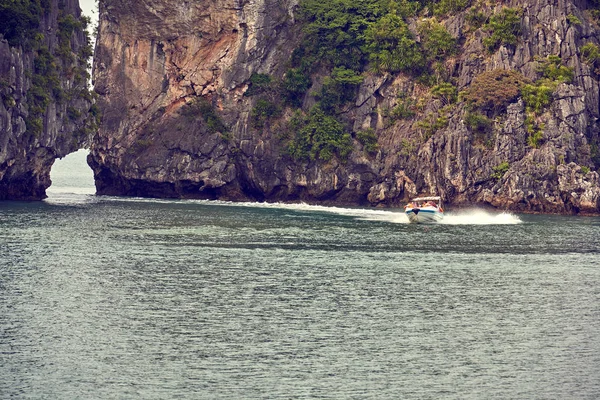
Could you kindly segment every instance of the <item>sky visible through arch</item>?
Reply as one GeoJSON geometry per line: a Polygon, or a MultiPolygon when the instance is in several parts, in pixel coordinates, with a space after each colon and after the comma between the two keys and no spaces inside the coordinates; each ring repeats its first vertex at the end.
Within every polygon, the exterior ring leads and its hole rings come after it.
{"type": "Polygon", "coordinates": [[[80,6],[84,14],[88,16],[92,19],[93,25],[94,27],[97,22],[98,17],[98,13],[97,0],[80,0],[80,6]]]}

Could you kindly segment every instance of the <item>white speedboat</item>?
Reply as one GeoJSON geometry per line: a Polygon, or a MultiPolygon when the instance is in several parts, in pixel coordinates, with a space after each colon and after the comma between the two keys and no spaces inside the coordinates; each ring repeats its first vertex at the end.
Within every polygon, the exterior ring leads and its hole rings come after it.
{"type": "Polygon", "coordinates": [[[444,214],[441,197],[437,196],[430,197],[420,197],[412,199],[405,207],[405,211],[410,223],[435,223],[440,222],[443,218],[444,214]]]}

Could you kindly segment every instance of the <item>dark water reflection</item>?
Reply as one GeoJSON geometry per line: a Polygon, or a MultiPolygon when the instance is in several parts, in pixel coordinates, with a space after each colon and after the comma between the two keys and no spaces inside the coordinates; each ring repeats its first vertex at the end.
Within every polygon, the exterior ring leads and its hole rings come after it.
{"type": "Polygon", "coordinates": [[[426,228],[399,223],[390,213],[367,212],[359,217],[344,211],[334,212],[306,209],[213,205],[200,202],[128,201],[66,195],[43,204],[3,203],[0,210],[0,397],[67,398],[419,398],[599,398],[600,394],[600,220],[596,218],[521,216],[522,224],[448,224],[426,228]]]}

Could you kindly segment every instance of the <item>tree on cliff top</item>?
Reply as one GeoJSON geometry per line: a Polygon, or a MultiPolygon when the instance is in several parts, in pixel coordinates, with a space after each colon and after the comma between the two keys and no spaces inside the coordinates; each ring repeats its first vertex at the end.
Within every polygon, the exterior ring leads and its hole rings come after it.
{"type": "Polygon", "coordinates": [[[363,50],[364,42],[364,33],[370,23],[374,22],[387,12],[389,5],[389,0],[333,0],[329,1],[315,0],[303,0],[300,4],[300,19],[305,25],[304,31],[307,37],[303,44],[306,49],[303,54],[310,57],[303,60],[310,69],[315,63],[328,65],[332,67],[343,67],[360,71],[366,63],[368,58],[363,50]]]}

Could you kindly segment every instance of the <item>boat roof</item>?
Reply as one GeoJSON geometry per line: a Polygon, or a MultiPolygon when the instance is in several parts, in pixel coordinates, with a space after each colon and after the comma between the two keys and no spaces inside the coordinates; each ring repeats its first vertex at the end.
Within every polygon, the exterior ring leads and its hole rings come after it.
{"type": "Polygon", "coordinates": [[[431,196],[429,197],[419,197],[411,199],[411,201],[441,201],[441,197],[439,196],[431,196]]]}

